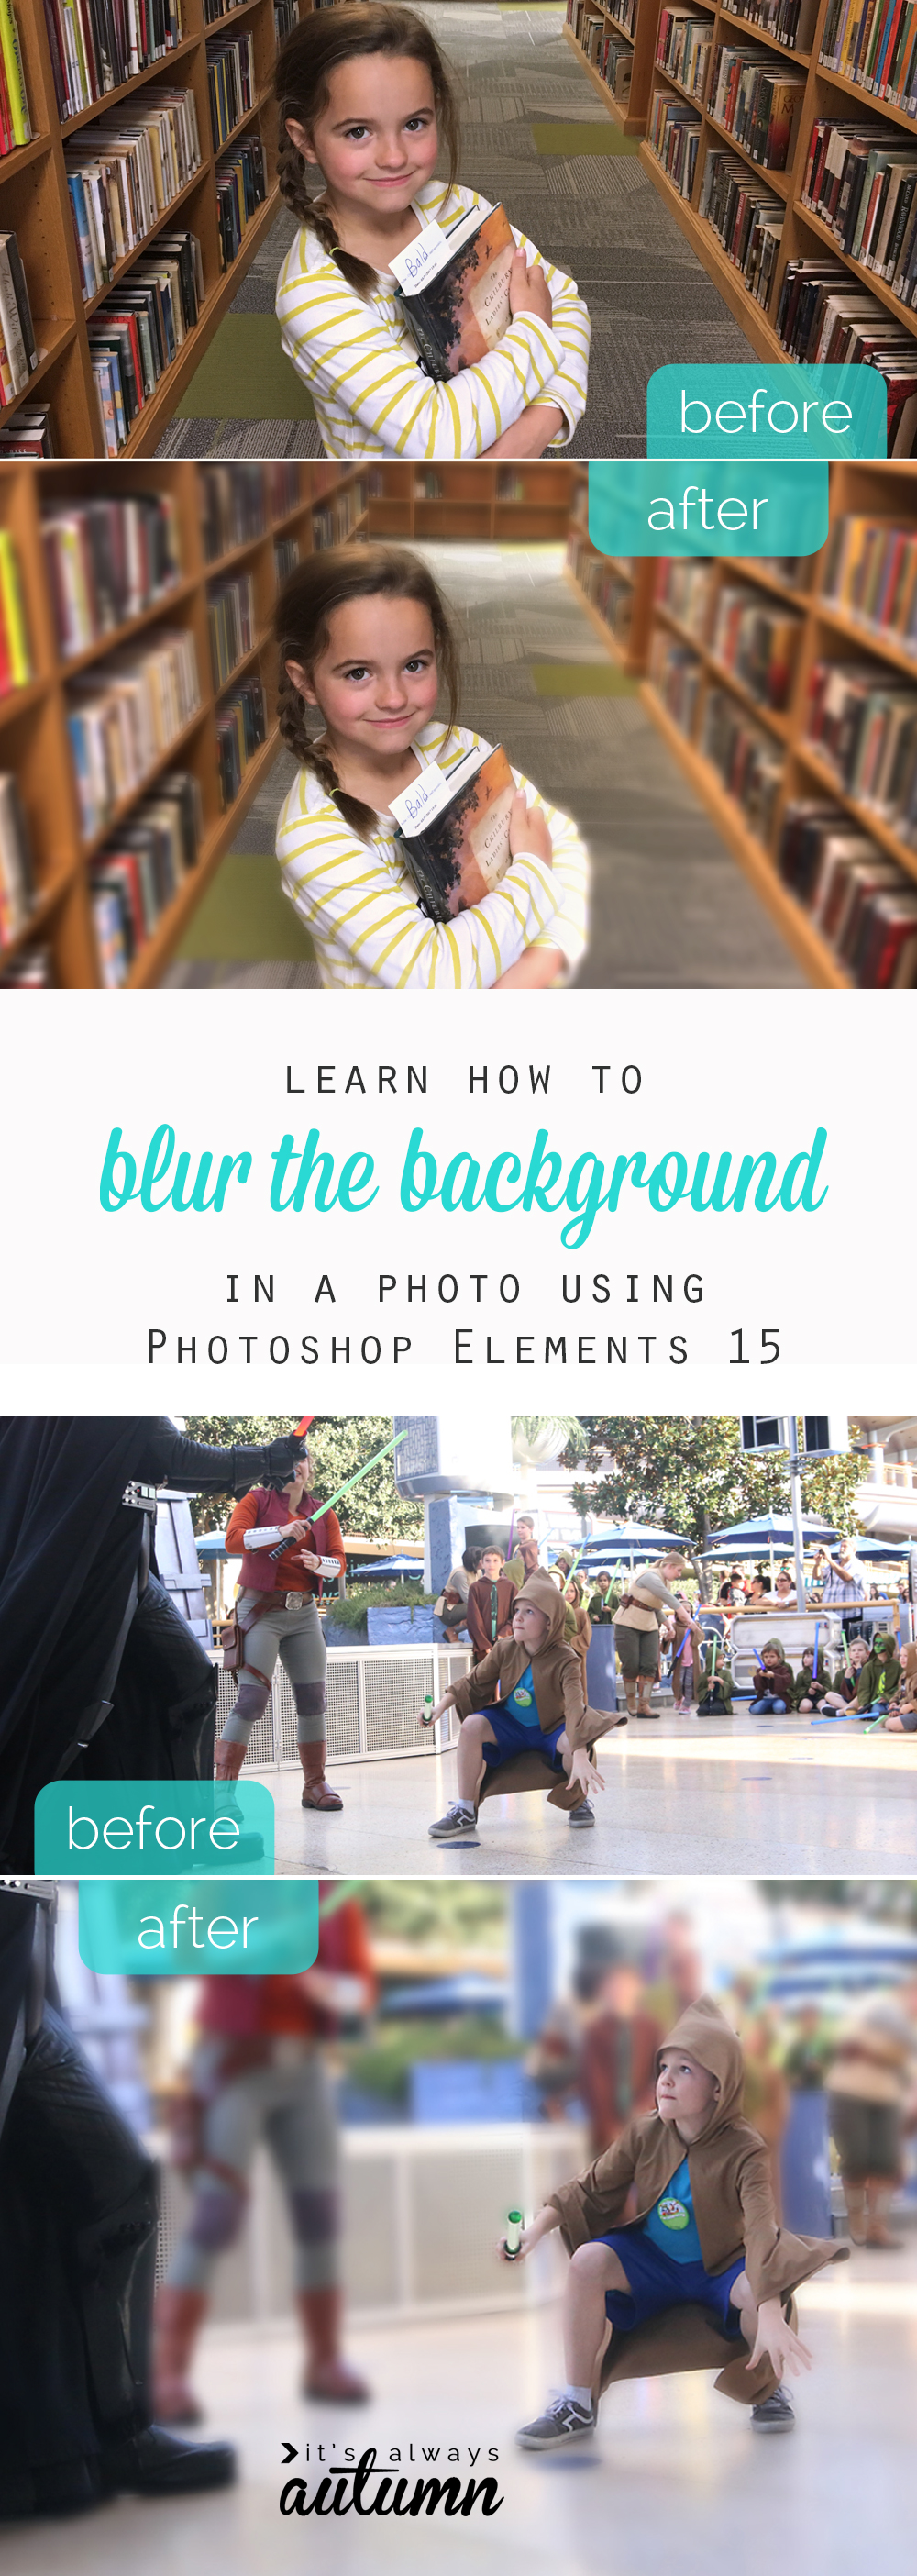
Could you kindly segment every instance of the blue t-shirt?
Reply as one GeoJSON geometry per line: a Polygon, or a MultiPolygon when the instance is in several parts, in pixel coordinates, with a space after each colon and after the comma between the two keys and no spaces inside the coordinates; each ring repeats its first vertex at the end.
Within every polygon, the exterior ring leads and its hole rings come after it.
{"type": "Polygon", "coordinates": [[[530,1662],[503,1704],[508,1712],[523,1726],[539,1730],[540,1724],[532,1680],[532,1667],[530,1662]]]}
{"type": "Polygon", "coordinates": [[[642,2229],[658,2249],[676,2262],[703,2263],[701,2246],[693,2209],[688,2161],[685,2157],[664,2193],[642,2223],[642,2229]]]}

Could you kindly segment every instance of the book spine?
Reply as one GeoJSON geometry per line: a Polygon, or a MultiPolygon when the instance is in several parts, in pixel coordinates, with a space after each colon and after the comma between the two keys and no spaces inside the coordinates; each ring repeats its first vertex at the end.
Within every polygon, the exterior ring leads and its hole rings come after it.
{"type": "Polygon", "coordinates": [[[12,115],[14,143],[21,145],[32,139],[32,133],[17,25],[11,0],[0,0],[0,40],[12,115]]]}

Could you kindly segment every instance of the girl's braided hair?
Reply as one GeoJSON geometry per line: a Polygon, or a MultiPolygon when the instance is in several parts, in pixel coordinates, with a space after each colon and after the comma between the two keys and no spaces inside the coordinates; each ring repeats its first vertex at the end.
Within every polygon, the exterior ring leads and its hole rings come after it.
{"type": "Polygon", "coordinates": [[[278,648],[278,721],[281,738],[300,764],[313,773],[360,839],[370,839],[377,820],[374,810],[341,790],[326,739],[310,738],[306,705],[286,668],[290,660],[309,672],[330,641],[330,622],[336,610],[355,599],[374,596],[415,601],[429,613],[440,678],[445,690],[449,727],[457,722],[460,682],[458,647],[440,591],[424,563],[407,548],[359,542],[322,550],[305,558],[286,580],[275,608],[275,635],[278,648]]]}
{"type": "Polygon", "coordinates": [[[383,54],[411,59],[424,65],[430,73],[439,134],[448,156],[448,183],[455,185],[459,155],[459,121],[457,101],[443,58],[427,25],[412,10],[380,0],[347,0],[347,5],[314,9],[301,19],[282,46],[276,63],[274,86],[279,111],[278,184],[284,203],[315,233],[349,284],[366,300],[376,285],[376,271],[341,248],[332,217],[323,200],[309,196],[305,161],[287,133],[288,118],[309,131],[330,100],[330,77],[339,65],[361,55],[383,54]]]}

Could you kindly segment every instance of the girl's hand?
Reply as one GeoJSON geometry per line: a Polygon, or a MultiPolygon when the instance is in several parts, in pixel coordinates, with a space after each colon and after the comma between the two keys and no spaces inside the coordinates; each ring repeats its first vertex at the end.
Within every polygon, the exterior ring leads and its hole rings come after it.
{"type": "Polygon", "coordinates": [[[566,416],[558,405],[545,400],[527,407],[515,422],[486,449],[488,461],[495,458],[523,460],[540,457],[566,426],[566,416]]]}
{"type": "Polygon", "coordinates": [[[508,290],[511,316],[531,316],[550,326],[553,320],[553,303],[543,268],[537,263],[528,266],[524,251],[517,249],[511,265],[508,290]]]}
{"type": "Polygon", "coordinates": [[[762,2303],[758,2311],[757,2333],[753,2350],[746,2367],[751,2373],[765,2357],[769,2358],[778,2378],[782,2379],[785,2374],[798,2375],[811,2367],[812,2355],[785,2320],[779,2300],[773,2299],[762,2303]]]}
{"type": "Polygon", "coordinates": [[[318,1555],[305,1548],[300,1548],[298,1552],[302,1565],[309,1571],[316,1574],[322,1573],[322,1560],[318,1555]]]}
{"type": "Polygon", "coordinates": [[[509,831],[510,852],[513,858],[520,854],[535,856],[547,867],[553,867],[553,849],[547,819],[542,808],[535,805],[527,806],[524,794],[517,790],[510,812],[509,831]]]}
{"type": "Polygon", "coordinates": [[[294,1519],[279,1530],[278,1536],[304,1541],[308,1534],[309,1524],[301,1520],[294,1519]]]}
{"type": "Polygon", "coordinates": [[[490,990],[507,989],[544,989],[554,984],[566,968],[566,960],[561,950],[533,945],[524,949],[514,965],[497,978],[490,990]]]}

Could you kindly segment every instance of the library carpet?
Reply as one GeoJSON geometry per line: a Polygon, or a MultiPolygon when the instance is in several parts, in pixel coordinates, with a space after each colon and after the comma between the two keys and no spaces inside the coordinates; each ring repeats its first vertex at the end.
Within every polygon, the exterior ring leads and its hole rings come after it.
{"type": "MultiPolygon", "coordinates": [[[[664,364],[748,362],[752,349],[640,163],[636,138],[626,138],[600,103],[587,71],[563,36],[564,9],[551,0],[529,8],[520,0],[496,7],[487,0],[430,0],[422,11],[458,76],[462,93],[462,181],[505,203],[512,219],[551,259],[575,274],[592,319],[589,404],[567,455],[644,455],[648,376],[664,364]]],[[[297,227],[284,209],[263,242],[156,451],[160,457],[319,457],[324,454],[309,394],[282,352],[274,314],[275,278],[297,227]]]]}
{"type": "MultiPolygon", "coordinates": [[[[662,741],[631,682],[607,654],[566,574],[558,546],[418,545],[451,604],[462,648],[462,720],[504,745],[514,765],[576,819],[592,858],[591,940],[575,980],[583,988],[698,987],[801,987],[806,982],[662,741]]],[[[307,935],[283,894],[273,853],[277,813],[294,775],[293,758],[282,750],[261,786],[163,981],[170,987],[316,987],[320,980],[307,935]]]]}

